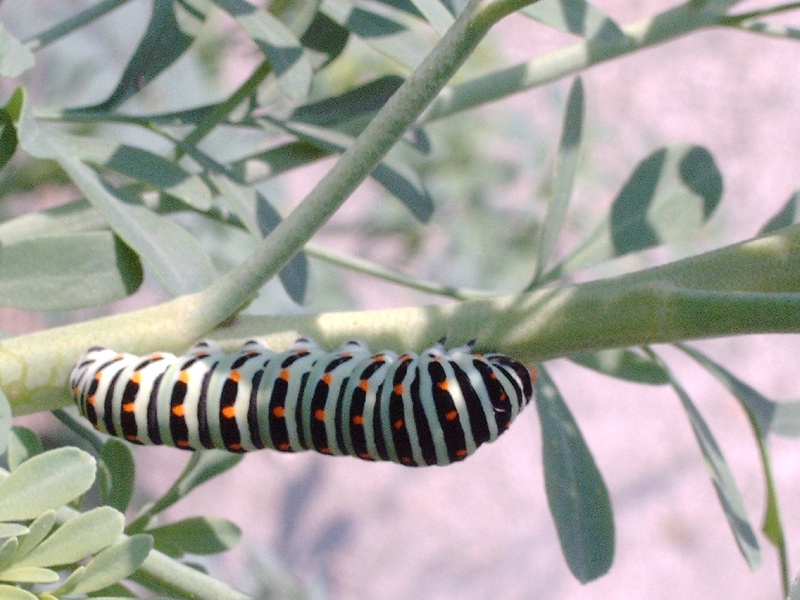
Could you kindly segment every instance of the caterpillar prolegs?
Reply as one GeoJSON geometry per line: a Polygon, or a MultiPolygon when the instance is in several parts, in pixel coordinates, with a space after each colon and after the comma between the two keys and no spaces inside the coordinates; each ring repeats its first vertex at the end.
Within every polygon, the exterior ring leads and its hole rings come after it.
{"type": "Polygon", "coordinates": [[[257,340],[250,340],[233,354],[224,354],[214,343],[202,340],[181,357],[162,352],[140,357],[99,347],[90,348],[70,372],[69,383],[79,410],[98,429],[138,444],[161,444],[187,449],[217,448],[237,452],[266,448],[287,452],[310,450],[333,455],[348,455],[367,460],[391,461],[409,466],[446,465],[466,458],[482,444],[496,439],[531,400],[537,372],[501,354],[473,354],[472,343],[445,352],[444,339],[419,355],[410,352],[399,355],[388,350],[374,355],[363,342],[351,341],[328,353],[308,338],[299,338],[286,352],[274,352],[257,340]]]}

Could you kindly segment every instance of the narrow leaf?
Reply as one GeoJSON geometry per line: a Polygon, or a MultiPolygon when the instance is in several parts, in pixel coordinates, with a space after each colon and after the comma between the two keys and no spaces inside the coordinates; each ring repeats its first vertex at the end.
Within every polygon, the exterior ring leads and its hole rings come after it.
{"type": "Polygon", "coordinates": [[[800,222],[800,192],[794,192],[790,197],[779,212],[768,221],[759,231],[759,235],[766,235],[799,222],[800,222]]]}
{"type": "Polygon", "coordinates": [[[18,466],[4,481],[0,482],[0,521],[10,521],[32,519],[48,510],[57,509],[85,492],[93,484],[95,473],[95,461],[90,455],[76,448],[64,447],[36,455],[18,466]]]}
{"type": "Polygon", "coordinates": [[[562,550],[570,569],[576,578],[583,583],[596,579],[608,571],[613,559],[615,543],[613,515],[607,488],[581,433],[573,417],[547,371],[542,367],[537,385],[536,403],[541,423],[545,482],[549,505],[556,525],[562,550]]]}
{"type": "Polygon", "coordinates": [[[647,357],[627,349],[613,349],[587,353],[582,353],[569,357],[572,361],[582,366],[618,379],[639,383],[655,385],[661,385],[669,383],[669,377],[662,367],[647,357]]]}
{"type": "Polygon", "coordinates": [[[104,506],[93,509],[80,515],[64,524],[25,557],[15,563],[19,566],[48,567],[74,563],[98,552],[116,541],[124,527],[124,516],[113,508],[104,506]]]}
{"type": "Polygon", "coordinates": [[[180,58],[193,42],[206,17],[203,7],[207,3],[203,0],[190,0],[186,2],[173,2],[173,0],[155,0],[151,19],[140,43],[125,69],[116,88],[104,102],[86,109],[106,111],[112,110],[139,91],[180,58]]]}
{"type": "Polygon", "coordinates": [[[602,223],[557,269],[559,274],[569,273],[606,260],[684,238],[708,221],[719,202],[722,192],[722,177],[712,157],[707,150],[698,146],[679,144],[658,150],[640,163],[613,203],[609,220],[602,223]]]}
{"type": "Polygon", "coordinates": [[[13,471],[30,458],[44,452],[44,448],[37,434],[31,430],[20,426],[13,426],[10,434],[7,457],[9,469],[13,471]]]}
{"type": "Polygon", "coordinates": [[[761,562],[760,549],[748,517],[741,494],[726,460],[707,424],[684,389],[668,369],[672,385],[681,401],[701,450],[709,474],[740,551],[751,569],[755,569],[761,562]]]}
{"type": "Polygon", "coordinates": [[[337,23],[321,12],[317,12],[313,21],[301,38],[301,44],[313,55],[310,59],[317,70],[322,69],[341,54],[346,46],[349,39],[350,31],[345,27],[337,23]]]}
{"type": "MultiPolygon", "coordinates": [[[[372,172],[370,176],[406,206],[415,218],[424,223],[429,220],[434,208],[433,202],[424,186],[416,174],[408,166],[388,155],[372,172]]],[[[335,131],[302,123],[284,122],[280,126],[292,133],[317,145],[326,150],[338,152],[344,151],[354,141],[350,137],[335,131]]]]}
{"type": "MultiPolygon", "coordinates": [[[[20,524],[12,523],[0,523],[0,538],[6,538],[23,536],[29,532],[29,528],[20,524]]],[[[2,567],[0,563],[0,569],[2,567]]]]}
{"type": "Polygon", "coordinates": [[[135,254],[109,231],[100,231],[36,238],[2,246],[0,250],[0,306],[20,308],[30,310],[69,310],[108,303],[128,296],[140,287],[143,277],[141,266],[135,254]]]}
{"type": "Polygon", "coordinates": [[[576,78],[569,92],[562,130],[562,134],[556,159],[553,180],[553,191],[542,227],[542,233],[538,248],[534,282],[541,276],[552,257],[565,220],[577,172],[581,146],[584,115],[584,96],[581,78],[576,78]]]}
{"type": "Polygon", "coordinates": [[[147,535],[134,535],[115,544],[105,549],[94,557],[80,573],[75,573],[76,577],[67,579],[63,586],[53,592],[60,594],[75,594],[90,593],[102,590],[126,578],[136,571],[146,559],[152,548],[152,538],[147,535]]]}
{"type": "Polygon", "coordinates": [[[155,547],[166,554],[175,558],[179,558],[185,554],[207,555],[222,552],[230,549],[237,544],[241,536],[241,531],[236,525],[227,520],[214,517],[194,517],[152,529],[148,529],[147,533],[153,537],[155,547]]]}
{"type": "Polygon", "coordinates": [[[156,274],[164,287],[175,296],[196,292],[209,285],[216,279],[216,272],[209,258],[196,238],[185,229],[143,207],[130,203],[120,190],[115,189],[84,163],[59,155],[58,162],[119,237],[127,243],[156,274]]]}
{"type": "Polygon", "coordinates": [[[18,587],[0,584],[0,597],[4,598],[4,600],[39,600],[38,597],[31,593],[18,587]]]}
{"type": "Polygon", "coordinates": [[[7,451],[11,434],[12,420],[12,411],[7,397],[4,392],[0,388],[0,454],[3,454],[7,451]]]}
{"type": "Polygon", "coordinates": [[[298,39],[279,19],[243,0],[214,0],[215,4],[233,16],[245,32],[256,44],[266,57],[277,77],[279,83],[286,94],[294,100],[302,100],[307,97],[313,73],[311,65],[298,39]]]}
{"type": "Polygon", "coordinates": [[[100,462],[98,474],[101,483],[100,490],[103,504],[123,512],[128,508],[133,494],[135,465],[129,445],[116,438],[108,438],[100,449],[100,462]]]}
{"type": "Polygon", "coordinates": [[[377,12],[366,4],[361,4],[357,6],[348,0],[328,0],[322,6],[322,11],[335,22],[344,27],[378,51],[410,70],[416,68],[432,49],[433,45],[430,39],[420,31],[411,30],[407,19],[394,18],[385,11],[377,12]]]}
{"type": "Polygon", "coordinates": [[[54,511],[50,510],[41,515],[31,523],[28,533],[22,539],[15,554],[15,562],[25,557],[37,547],[46,537],[51,532],[56,520],[54,511]]]}
{"type": "Polygon", "coordinates": [[[68,154],[91,164],[129,176],[177,198],[200,211],[208,210],[212,204],[212,192],[199,176],[190,174],[178,165],[152,152],[111,139],[99,137],[56,134],[50,138],[56,138],[60,148],[68,154]]]}
{"type": "Polygon", "coordinates": [[[440,36],[443,36],[454,22],[454,18],[444,5],[440,0],[410,0],[416,8],[432,26],[440,36]]]}
{"type": "Polygon", "coordinates": [[[23,44],[6,30],[2,23],[0,23],[0,77],[16,78],[34,66],[35,60],[33,53],[23,44]]]}
{"type": "Polygon", "coordinates": [[[37,584],[49,584],[57,582],[59,578],[58,574],[54,571],[49,569],[38,567],[28,567],[15,565],[1,572],[0,573],[0,580],[12,582],[37,584]]]}
{"type": "Polygon", "coordinates": [[[625,40],[625,35],[618,25],[605,13],[597,7],[584,0],[540,0],[519,11],[523,14],[557,30],[574,34],[587,39],[596,39],[611,43],[619,43],[625,40]]]}

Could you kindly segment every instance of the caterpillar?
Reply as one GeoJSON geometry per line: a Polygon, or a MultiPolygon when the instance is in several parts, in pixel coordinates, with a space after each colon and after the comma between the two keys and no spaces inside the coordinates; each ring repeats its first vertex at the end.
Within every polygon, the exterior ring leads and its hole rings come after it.
{"type": "Polygon", "coordinates": [[[257,340],[248,340],[238,351],[226,355],[212,342],[200,341],[182,356],[160,352],[141,357],[93,346],[75,363],[68,380],[79,411],[99,430],[137,444],[157,444],[192,450],[216,448],[236,452],[267,448],[285,452],[312,450],[325,454],[355,456],[361,459],[389,461],[409,466],[445,465],[465,459],[482,444],[496,439],[531,400],[537,372],[501,354],[473,354],[474,342],[445,352],[445,338],[420,355],[408,352],[401,355],[388,351],[372,354],[363,342],[349,341],[329,354],[308,338],[300,337],[286,352],[273,352],[257,340]]]}

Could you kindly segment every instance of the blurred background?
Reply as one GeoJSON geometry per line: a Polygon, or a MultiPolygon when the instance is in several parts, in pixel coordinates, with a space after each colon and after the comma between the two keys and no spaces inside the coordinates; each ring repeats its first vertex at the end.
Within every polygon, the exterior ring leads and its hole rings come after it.
{"type": "MultiPolygon", "coordinates": [[[[537,411],[529,409],[502,438],[464,462],[444,468],[415,469],[307,454],[289,456],[267,451],[248,455],[238,468],[202,487],[169,513],[175,518],[208,513],[233,520],[246,532],[238,549],[206,563],[212,574],[260,598],[394,599],[398,598],[587,600],[612,597],[780,599],[778,560],[762,536],[763,567],[752,573],[738,552],[679,401],[668,388],[620,383],[559,359],[547,364],[575,415],[609,487],[616,518],[618,550],[610,573],[583,587],[571,575],[563,559],[544,495],[537,411]]],[[[638,162],[661,146],[686,141],[707,147],[724,176],[724,199],[710,226],[684,245],[634,258],[614,269],[630,269],[752,237],[797,189],[800,160],[800,48],[796,43],[725,30],[695,34],[585,71],[586,119],[583,160],[563,245],[566,250],[601,216],[638,162]]],[[[432,154],[417,165],[437,207],[430,224],[421,225],[374,183],[365,183],[314,241],[319,245],[373,260],[422,278],[450,285],[512,292],[531,276],[535,237],[546,206],[551,169],[570,81],[563,80],[430,126],[432,154]]],[[[74,106],[106,98],[147,25],[151,2],[135,0],[84,30],[43,50],[24,81],[36,106],[74,106]]],[[[184,109],[188,98],[220,99],[248,76],[259,57],[231,22],[219,17],[193,54],[123,107],[127,112],[184,109]]],[[[678,352],[659,347],[695,398],[734,470],[753,524],[761,523],[765,488],[747,418],[724,390],[678,352]]],[[[295,306],[276,283],[267,286],[249,311],[267,313],[377,308],[443,301],[311,259],[307,304],[295,306]]],[[[770,398],[800,398],[800,339],[795,335],[711,340],[696,345],[770,398]]],[[[459,80],[501,65],[517,63],[575,40],[516,15],[501,22],[458,76],[459,80]]],[[[42,174],[45,164],[21,162],[0,176],[2,218],[73,199],[77,194],[58,173],[42,174]]],[[[800,441],[773,438],[774,466],[794,573],[800,566],[800,441]]],[[[29,2],[3,2],[0,17],[8,30],[23,39],[88,3],[29,2]]],[[[168,448],[138,448],[140,505],[164,492],[188,456],[168,448]]],[[[317,84],[319,97],[347,88],[364,73],[405,73],[356,46],[317,84]]],[[[332,163],[331,158],[263,185],[263,192],[284,214],[297,204],[332,163]]],[[[199,222],[191,222],[220,268],[228,268],[253,248],[250,240],[199,222]]],[[[0,330],[15,335],[102,314],[87,310],[64,315],[0,309],[0,330]]],[[[596,3],[621,25],[666,9],[664,1],[600,0],[596,3]]],[[[103,312],[129,310],[163,301],[167,296],[151,276],[141,291],[103,312]]],[[[36,415],[20,421],[54,437],[65,434],[50,415],[36,415]]],[[[126,141],[149,145],[153,138],[125,129],[126,141]]],[[[14,89],[0,80],[3,99],[14,89]]],[[[741,2],[741,11],[766,3],[741,2]]]]}

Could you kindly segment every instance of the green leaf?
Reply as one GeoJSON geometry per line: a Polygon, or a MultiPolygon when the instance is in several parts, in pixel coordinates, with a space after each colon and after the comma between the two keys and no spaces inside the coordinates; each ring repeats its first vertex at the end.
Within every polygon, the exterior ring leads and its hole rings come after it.
{"type": "Polygon", "coordinates": [[[8,32],[0,21],[0,77],[16,78],[34,66],[35,62],[34,55],[28,48],[8,32]]]}
{"type": "Polygon", "coordinates": [[[31,523],[28,534],[23,537],[15,555],[15,562],[26,556],[36,548],[46,537],[51,531],[56,521],[55,512],[51,510],[42,514],[31,523]]]}
{"type": "Polygon", "coordinates": [[[311,61],[316,69],[323,68],[340,55],[346,46],[350,33],[348,29],[335,22],[323,13],[317,12],[313,21],[301,38],[301,42],[311,55],[311,61]]]}
{"type": "Polygon", "coordinates": [[[128,507],[133,496],[135,465],[129,445],[116,438],[108,438],[100,449],[100,467],[98,472],[100,483],[100,491],[103,504],[110,506],[123,513],[128,507]]]}
{"type": "Polygon", "coordinates": [[[710,153],[702,147],[684,144],[678,144],[657,151],[640,163],[613,203],[609,220],[602,223],[557,269],[559,274],[570,273],[612,258],[682,239],[705,223],[718,205],[722,192],[722,178],[710,153]]]}
{"type": "Polygon", "coordinates": [[[755,569],[761,562],[759,545],[749,520],[741,494],[726,460],[707,424],[692,401],[688,394],[668,369],[665,368],[671,379],[671,383],[681,401],[701,450],[713,484],[740,551],[751,569],[755,569]]]}
{"type": "Polygon", "coordinates": [[[19,566],[46,567],[71,564],[96,553],[115,542],[124,529],[124,516],[113,508],[102,506],[84,513],[64,524],[25,557],[15,563],[19,566]]]}
{"type": "Polygon", "coordinates": [[[0,133],[0,169],[6,166],[16,152],[18,141],[17,130],[15,124],[19,117],[24,98],[24,88],[18,87],[13,93],[6,104],[0,112],[0,125],[3,129],[0,133]]]}
{"type": "Polygon", "coordinates": [[[800,573],[799,573],[792,584],[787,600],[800,600],[800,573]]]}
{"type": "Polygon", "coordinates": [[[134,535],[115,544],[105,549],[92,559],[84,569],[76,570],[70,578],[58,589],[53,593],[64,594],[75,594],[90,593],[104,589],[118,582],[134,573],[146,559],[149,554],[153,544],[151,536],[147,535],[134,535]]]}
{"type": "Polygon", "coordinates": [[[68,310],[108,303],[128,296],[141,285],[143,274],[139,261],[129,248],[108,231],[99,231],[35,238],[0,247],[0,306],[20,308],[30,310],[68,310]]]}
{"type": "Polygon", "coordinates": [[[36,157],[55,159],[118,236],[139,255],[146,264],[151,267],[166,289],[175,296],[196,292],[216,280],[216,273],[210,260],[196,238],[180,226],[136,204],[121,191],[114,188],[87,165],[59,146],[58,136],[51,138],[41,129],[32,114],[29,106],[25,103],[18,125],[20,142],[27,152],[36,157]]]}
{"type": "Polygon", "coordinates": [[[182,473],[170,489],[137,517],[128,527],[128,533],[139,533],[146,527],[152,517],[168,508],[187,495],[198,486],[234,467],[243,459],[243,455],[215,450],[208,450],[193,453],[182,473]]]}
{"type": "Polygon", "coordinates": [[[329,128],[357,119],[370,118],[382,107],[404,82],[403,78],[394,75],[382,77],[366,83],[340,94],[322,99],[312,103],[300,105],[293,111],[289,120],[329,128]]]}
{"type": "Polygon", "coordinates": [[[155,0],[151,19],[140,43],[125,69],[117,86],[108,99],[98,105],[83,109],[93,111],[110,111],[138,92],[177,60],[191,45],[204,22],[207,2],[203,0],[189,0],[174,2],[170,0],[155,0]]]}
{"type": "Polygon", "coordinates": [[[440,36],[443,36],[455,20],[453,16],[440,0],[410,0],[416,8],[432,26],[440,36]]]}
{"type": "MultiPolygon", "coordinates": [[[[282,220],[279,214],[255,187],[242,185],[224,174],[210,174],[210,178],[221,194],[226,200],[234,215],[244,224],[245,228],[259,240],[267,236],[282,220]]],[[[308,262],[305,253],[301,252],[294,256],[279,274],[282,285],[292,300],[300,304],[304,301],[308,278],[308,262]]]]}
{"type": "Polygon", "coordinates": [[[555,165],[553,179],[553,191],[542,227],[541,239],[538,248],[534,282],[541,276],[551,259],[564,224],[575,181],[580,155],[584,117],[584,96],[581,78],[576,78],[569,92],[562,128],[562,133],[555,165]]]}
{"type": "Polygon", "coordinates": [[[15,470],[23,463],[32,457],[44,452],[44,448],[37,434],[31,430],[20,426],[13,426],[10,435],[8,449],[8,464],[11,471],[15,470]]]}
{"type": "MultiPolygon", "coordinates": [[[[4,570],[13,563],[14,558],[17,554],[20,545],[18,539],[14,537],[6,540],[0,547],[0,571],[4,570]]],[[[6,526],[11,524],[2,524],[6,526]]]]}
{"type": "Polygon", "coordinates": [[[49,569],[38,567],[14,566],[0,572],[0,580],[12,582],[48,584],[57,582],[59,578],[58,574],[54,571],[49,569]]]}
{"type": "Polygon", "coordinates": [[[25,526],[19,524],[13,523],[0,523],[0,538],[18,537],[26,534],[29,532],[29,528],[25,526]]]}
{"type": "Polygon", "coordinates": [[[759,235],[765,235],[773,233],[778,230],[800,222],[800,192],[794,192],[790,197],[779,212],[768,221],[759,231],[759,235]]]}
{"type": "Polygon", "coordinates": [[[661,385],[669,383],[669,377],[662,367],[647,357],[627,349],[612,349],[578,354],[569,357],[572,361],[582,366],[618,379],[639,383],[655,385],[661,385]]]}
{"type": "Polygon", "coordinates": [[[138,180],[179,199],[197,210],[206,211],[212,207],[212,192],[199,176],[190,174],[178,165],[150,151],[107,138],[61,134],[56,134],[50,139],[56,139],[60,148],[68,154],[85,162],[117,172],[138,180]]]}
{"type": "Polygon", "coordinates": [[[0,596],[5,600],[40,600],[33,594],[15,586],[1,585],[0,583],[0,596]]]}
{"type": "Polygon", "coordinates": [[[0,521],[10,521],[32,519],[49,510],[58,508],[87,491],[94,480],[96,467],[94,459],[88,454],[76,448],[64,447],[36,455],[18,466],[4,481],[0,482],[0,521]]]}
{"type": "Polygon", "coordinates": [[[277,18],[265,11],[261,10],[244,0],[212,0],[221,8],[233,16],[244,31],[256,44],[263,53],[270,64],[284,92],[291,98],[298,101],[303,100],[308,96],[313,73],[311,65],[299,41],[292,31],[277,18]]]}
{"type": "Polygon", "coordinates": [[[11,218],[0,223],[0,247],[33,238],[50,236],[55,229],[60,235],[100,230],[106,228],[105,222],[91,205],[84,199],[78,199],[64,204],[11,218]]]}
{"type": "Polygon", "coordinates": [[[536,403],[541,423],[545,480],[549,506],[555,522],[563,553],[574,576],[583,583],[596,579],[608,571],[613,559],[615,543],[613,515],[607,488],[581,433],[573,417],[551,378],[545,369],[541,368],[537,386],[536,403]]]}
{"type": "Polygon", "coordinates": [[[273,178],[283,173],[306,165],[331,155],[332,151],[325,150],[305,140],[296,140],[250,155],[231,163],[229,170],[240,179],[251,184],[273,178]]]}
{"type": "MultiPolygon", "coordinates": [[[[417,175],[407,166],[390,155],[385,157],[371,173],[371,177],[380,184],[406,206],[415,218],[424,223],[430,219],[434,208],[433,201],[417,175]]],[[[351,137],[336,131],[303,123],[285,122],[278,124],[285,130],[329,151],[342,152],[354,142],[351,137]]]]}
{"type": "Polygon", "coordinates": [[[172,557],[179,558],[185,554],[209,555],[232,549],[238,542],[241,536],[241,531],[236,525],[227,520],[214,517],[194,517],[152,529],[148,529],[147,533],[153,536],[155,548],[172,557]]]}
{"type": "Polygon", "coordinates": [[[433,46],[432,41],[423,32],[410,29],[407,18],[394,17],[387,11],[378,12],[366,4],[356,5],[348,0],[328,0],[321,5],[323,13],[358,37],[378,51],[410,70],[415,69],[430,52],[433,46]]]}
{"type": "Polygon", "coordinates": [[[175,296],[196,292],[211,284],[216,278],[216,272],[209,258],[196,238],[185,229],[143,207],[131,203],[120,191],[113,188],[84,163],[61,156],[58,162],[119,237],[127,243],[153,271],[167,290],[175,296]]]}
{"type": "Polygon", "coordinates": [[[3,454],[7,451],[11,434],[12,420],[12,411],[7,397],[4,392],[0,388],[0,454],[3,454]]]}
{"type": "Polygon", "coordinates": [[[540,0],[519,11],[523,14],[557,30],[577,35],[587,39],[596,39],[611,43],[622,43],[625,39],[625,34],[620,28],[609,16],[596,6],[583,0],[540,0]]]}
{"type": "Polygon", "coordinates": [[[770,433],[793,437],[800,436],[800,402],[777,402],[768,398],[737,377],[718,363],[694,349],[683,344],[675,344],[682,350],[699,363],[725,387],[743,406],[752,419],[761,437],[765,437],[770,433]]]}

